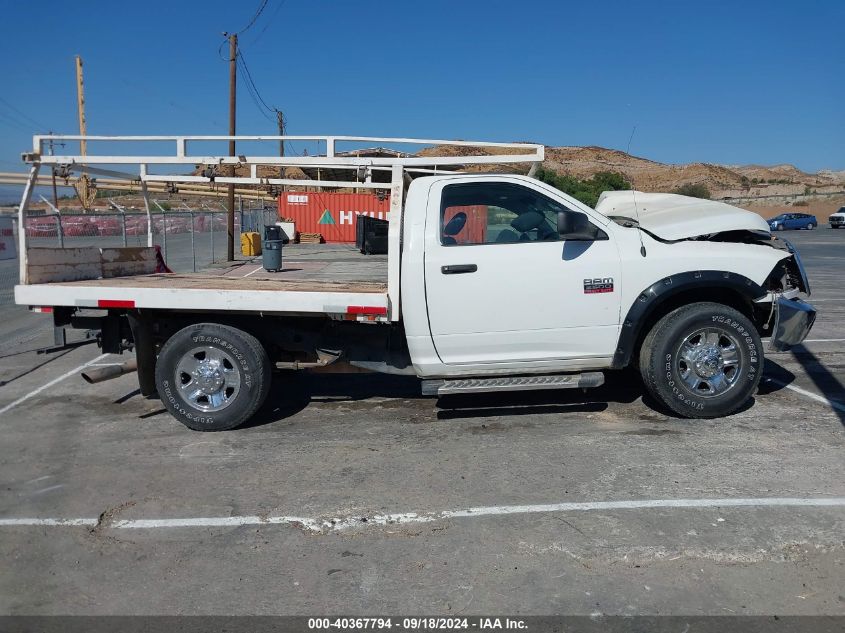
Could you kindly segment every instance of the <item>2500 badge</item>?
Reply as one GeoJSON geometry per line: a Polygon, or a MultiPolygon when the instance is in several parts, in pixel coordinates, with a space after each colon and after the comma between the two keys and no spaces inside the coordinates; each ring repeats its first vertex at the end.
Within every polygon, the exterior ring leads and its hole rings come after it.
{"type": "Polygon", "coordinates": [[[588,294],[609,293],[614,291],[614,279],[609,277],[607,278],[599,278],[583,279],[584,294],[588,294]]]}

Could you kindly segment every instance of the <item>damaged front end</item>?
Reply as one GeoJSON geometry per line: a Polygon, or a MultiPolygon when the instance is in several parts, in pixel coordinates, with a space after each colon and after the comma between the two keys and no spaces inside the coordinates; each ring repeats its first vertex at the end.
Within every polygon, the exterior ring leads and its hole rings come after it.
{"type": "Polygon", "coordinates": [[[783,351],[801,343],[807,336],[815,321],[816,311],[813,306],[801,299],[798,295],[810,296],[810,285],[799,255],[794,247],[787,241],[771,235],[769,224],[758,214],[719,201],[705,200],[673,194],[615,191],[602,193],[594,209],[622,226],[634,228],[665,244],[706,241],[761,246],[784,251],[763,285],[767,293],[755,301],[754,316],[762,336],[771,333],[770,349],[783,351]]]}
{"type": "Polygon", "coordinates": [[[785,351],[803,342],[809,333],[815,321],[816,311],[812,305],[799,298],[799,294],[810,295],[811,291],[809,281],[797,250],[786,240],[774,238],[771,245],[777,248],[783,248],[791,254],[779,262],[767,279],[766,286],[770,294],[760,301],[771,301],[771,315],[773,323],[769,348],[776,351],[785,351]]]}

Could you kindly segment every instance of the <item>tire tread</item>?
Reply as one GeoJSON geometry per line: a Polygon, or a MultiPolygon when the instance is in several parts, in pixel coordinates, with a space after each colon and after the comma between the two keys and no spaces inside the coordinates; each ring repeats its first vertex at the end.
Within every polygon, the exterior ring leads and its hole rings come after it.
{"type": "Polygon", "coordinates": [[[163,403],[170,413],[187,427],[197,431],[212,432],[232,429],[242,424],[255,414],[264,402],[269,392],[272,377],[269,358],[262,344],[252,334],[231,326],[212,322],[205,322],[188,326],[171,336],[160,351],[155,372],[156,384],[163,403]],[[213,329],[215,335],[234,337],[241,340],[246,344],[247,352],[251,357],[250,364],[254,366],[253,372],[254,386],[249,392],[250,397],[246,405],[235,416],[228,408],[216,413],[215,417],[222,418],[211,425],[204,425],[181,415],[164,396],[162,381],[171,373],[170,356],[175,348],[182,345],[198,331],[204,329],[213,329]]]}
{"type": "Polygon", "coordinates": [[[755,392],[761,376],[763,363],[762,348],[755,329],[746,316],[730,306],[713,302],[698,302],[679,307],[665,315],[653,326],[644,339],[640,349],[639,368],[644,385],[650,394],[678,415],[689,418],[707,418],[720,417],[734,412],[744,404],[729,403],[721,407],[715,406],[700,414],[683,405],[677,398],[670,397],[662,392],[661,375],[657,369],[664,361],[657,357],[658,349],[656,342],[664,338],[675,325],[696,312],[707,313],[719,312],[741,322],[745,321],[754,335],[759,354],[759,369],[749,390],[751,394],[755,392]]]}

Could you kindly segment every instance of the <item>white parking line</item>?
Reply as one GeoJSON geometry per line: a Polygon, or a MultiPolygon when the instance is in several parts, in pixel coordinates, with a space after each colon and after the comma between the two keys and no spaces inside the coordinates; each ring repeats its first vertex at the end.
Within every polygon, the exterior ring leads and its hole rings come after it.
{"type": "MultiPolygon", "coordinates": [[[[424,523],[447,519],[464,519],[517,514],[533,514],[651,509],[655,508],[686,509],[739,507],[757,508],[764,507],[824,507],[845,508],[845,497],[798,498],[784,497],[770,498],[661,499],[649,500],[574,502],[534,505],[483,506],[429,513],[418,513],[412,512],[364,516],[358,515],[332,518],[302,517],[288,515],[264,517],[256,515],[246,515],[223,517],[196,517],[165,519],[138,519],[118,520],[103,526],[118,529],[148,529],[229,527],[283,524],[306,528],[315,532],[328,532],[356,528],[391,525],[424,523]]],[[[0,520],[0,527],[86,526],[91,527],[98,525],[98,520],[93,518],[10,518],[0,520]]]]}
{"type": "Polygon", "coordinates": [[[764,380],[772,383],[789,390],[793,391],[810,399],[826,405],[836,410],[845,412],[845,404],[824,397],[794,385],[786,383],[777,379],[769,377],[765,377],[764,380]]]}
{"type": "Polygon", "coordinates": [[[56,526],[75,526],[92,527],[96,526],[98,519],[94,518],[71,518],[67,519],[45,518],[41,519],[33,518],[24,518],[20,519],[0,519],[0,526],[10,527],[19,526],[29,527],[38,526],[45,526],[49,527],[56,526]]]}
{"type": "MultiPolygon", "coordinates": [[[[838,342],[845,342],[845,338],[837,338],[825,339],[822,338],[818,339],[805,339],[801,344],[808,343],[815,343],[838,342]]],[[[781,351],[775,351],[769,350],[768,353],[789,353],[791,350],[781,351]]],[[[767,345],[771,342],[769,337],[766,337],[761,340],[767,345]]]]}
{"type": "Polygon", "coordinates": [[[260,265],[259,267],[244,275],[243,274],[243,278],[244,278],[248,277],[257,272],[263,269],[262,268],[260,265]]]}
{"type": "Polygon", "coordinates": [[[23,396],[0,409],[0,415],[1,415],[36,395],[51,387],[76,373],[81,371],[91,365],[109,356],[109,354],[102,354],[96,358],[76,368],[71,370],[23,396]]]}

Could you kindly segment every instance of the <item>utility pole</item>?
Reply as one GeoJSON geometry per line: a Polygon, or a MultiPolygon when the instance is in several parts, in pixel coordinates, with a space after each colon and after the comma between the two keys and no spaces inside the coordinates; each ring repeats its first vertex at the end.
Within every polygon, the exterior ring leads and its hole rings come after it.
{"type": "MultiPolygon", "coordinates": [[[[79,132],[81,136],[87,136],[87,128],[85,114],[84,83],[83,80],[83,62],[81,56],[75,55],[76,73],[79,132]]],[[[78,194],[85,210],[90,206],[89,197],[89,177],[84,170],[80,179],[79,185],[81,189],[78,194]]],[[[80,143],[80,153],[83,157],[87,155],[87,141],[83,140],[80,143]]]]}
{"type": "MultiPolygon", "coordinates": [[[[284,136],[285,132],[285,125],[283,113],[279,110],[276,110],[277,122],[278,126],[279,136],[284,136]]],[[[284,157],[285,155],[284,140],[279,140],[279,156],[284,157]]],[[[280,170],[279,177],[284,179],[284,166],[280,166],[280,170]]],[[[285,190],[284,185],[281,189],[285,190]]]]}
{"type": "MultiPolygon", "coordinates": [[[[280,136],[284,136],[285,132],[285,126],[284,117],[282,111],[276,110],[278,129],[280,136]]],[[[284,157],[285,155],[284,140],[280,140],[279,147],[279,156],[284,157]]]]}
{"type": "MultiPolygon", "coordinates": [[[[236,99],[237,59],[238,49],[237,34],[229,34],[230,53],[229,84],[229,136],[236,136],[236,99]]],[[[234,183],[229,183],[228,188],[227,229],[227,261],[234,261],[234,233],[235,191],[234,183]]],[[[234,140],[229,140],[229,156],[236,156],[236,145],[234,140]]],[[[230,171],[233,178],[235,174],[235,165],[233,164],[230,171]]]]}

